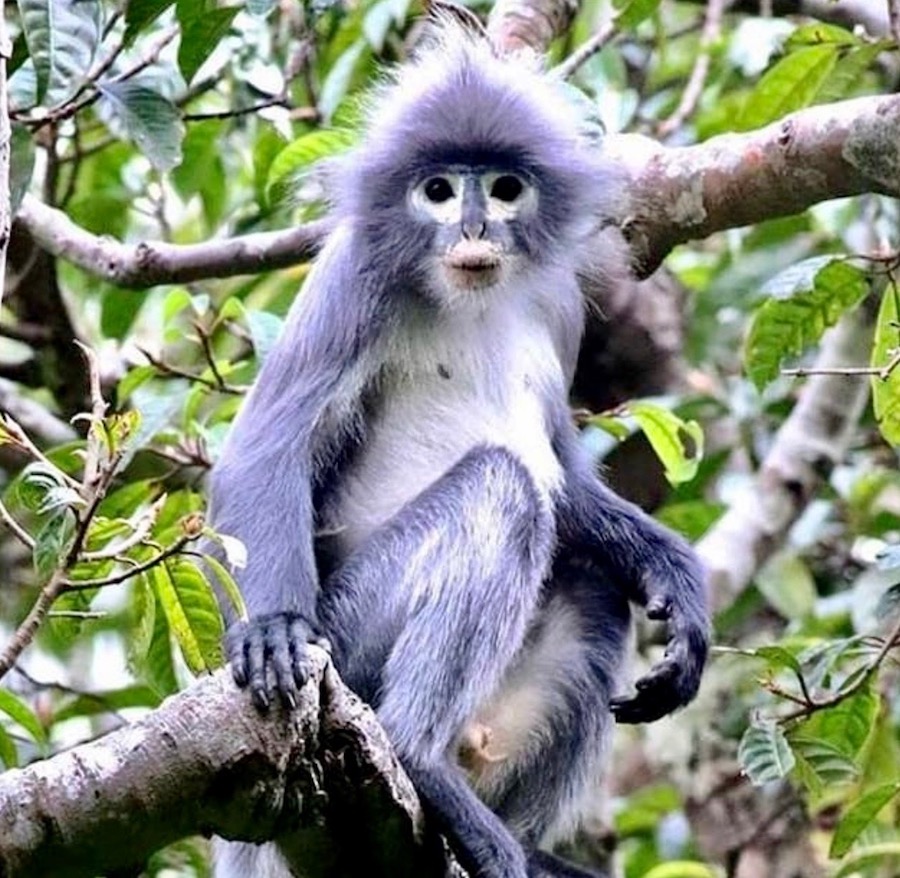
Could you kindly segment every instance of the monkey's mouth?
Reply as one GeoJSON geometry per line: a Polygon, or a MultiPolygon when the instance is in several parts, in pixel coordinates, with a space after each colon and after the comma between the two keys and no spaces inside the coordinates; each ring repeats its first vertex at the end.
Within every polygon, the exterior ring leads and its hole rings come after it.
{"type": "Polygon", "coordinates": [[[452,279],[464,286],[484,286],[495,282],[500,272],[501,262],[501,251],[494,243],[464,240],[459,242],[444,255],[443,263],[452,279]]]}

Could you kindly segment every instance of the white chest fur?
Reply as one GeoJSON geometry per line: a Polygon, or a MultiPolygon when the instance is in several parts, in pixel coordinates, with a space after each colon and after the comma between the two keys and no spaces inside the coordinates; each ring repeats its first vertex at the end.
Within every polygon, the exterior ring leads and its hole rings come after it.
{"type": "Polygon", "coordinates": [[[459,310],[419,319],[416,324],[395,333],[388,343],[379,399],[360,454],[342,485],[335,524],[346,549],[351,549],[477,445],[486,444],[507,448],[519,458],[532,475],[539,491],[549,505],[562,479],[561,469],[549,439],[548,401],[560,399],[565,392],[565,381],[551,335],[540,310],[527,303],[500,302],[479,312],[459,310]]]}

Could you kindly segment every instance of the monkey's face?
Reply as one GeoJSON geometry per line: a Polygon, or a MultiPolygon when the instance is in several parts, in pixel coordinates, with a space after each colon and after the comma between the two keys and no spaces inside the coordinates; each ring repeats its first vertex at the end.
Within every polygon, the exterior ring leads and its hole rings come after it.
{"type": "Polygon", "coordinates": [[[536,215],[538,192],[526,175],[513,172],[464,168],[447,168],[423,178],[410,192],[410,206],[417,221],[428,224],[432,230],[432,277],[438,287],[453,303],[466,294],[476,294],[502,284],[514,274],[523,257],[516,228],[536,215]]]}

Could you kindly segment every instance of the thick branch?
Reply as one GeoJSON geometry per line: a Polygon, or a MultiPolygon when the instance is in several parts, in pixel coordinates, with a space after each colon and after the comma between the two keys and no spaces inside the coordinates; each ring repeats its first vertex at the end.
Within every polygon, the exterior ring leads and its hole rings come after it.
{"type": "MultiPolygon", "coordinates": [[[[746,586],[765,561],[783,544],[789,530],[806,508],[810,499],[846,453],[869,394],[869,378],[836,374],[816,374],[807,381],[793,410],[780,429],[751,487],[742,494],[698,544],[698,550],[710,573],[714,609],[726,608],[746,586]]],[[[858,364],[871,349],[873,325],[871,311],[863,306],[845,317],[824,339],[816,365],[836,367],[858,364]]]]}
{"type": "Polygon", "coordinates": [[[614,159],[627,169],[631,180],[626,211],[621,220],[632,250],[633,262],[641,275],[651,274],[675,245],[719,231],[800,212],[821,201],[869,192],[900,195],[900,95],[863,98],[808,108],[756,131],[718,136],[698,145],[668,149],[645,137],[627,134],[609,138],[608,147],[614,159]]]}
{"type": "Polygon", "coordinates": [[[278,837],[288,860],[311,878],[329,876],[444,875],[448,864],[442,839],[435,835],[424,837],[421,811],[416,796],[371,711],[344,687],[320,650],[312,649],[316,667],[295,712],[276,711],[262,719],[245,694],[237,691],[226,670],[197,683],[137,723],[28,767],[0,774],[0,875],[4,878],[75,878],[132,867],[161,846],[191,834],[204,833],[257,842],[278,837]]]}
{"type": "Polygon", "coordinates": [[[65,259],[90,273],[122,287],[144,288],[164,283],[183,283],[211,277],[229,277],[244,274],[252,274],[294,265],[309,259],[317,249],[326,232],[326,224],[315,222],[287,230],[243,235],[196,244],[181,245],[145,241],[134,244],[125,244],[110,238],[93,235],[70,220],[62,211],[49,207],[31,195],[25,195],[16,219],[32,233],[36,241],[51,254],[65,259]]]}
{"type": "MultiPolygon", "coordinates": [[[[652,272],[675,245],[719,231],[801,211],[823,200],[869,192],[900,195],[900,95],[859,99],[805,109],[756,132],[724,135],[690,147],[666,148],[638,134],[608,137],[609,152],[625,169],[631,181],[627,200],[621,205],[619,218],[631,242],[633,262],[643,276],[652,272]]],[[[326,231],[325,223],[317,222],[282,231],[241,236],[192,245],[147,242],[125,244],[87,233],[60,211],[46,206],[33,196],[25,196],[17,219],[49,253],[66,259],[93,274],[121,286],[140,287],[262,272],[302,262],[312,255],[326,231]]]]}

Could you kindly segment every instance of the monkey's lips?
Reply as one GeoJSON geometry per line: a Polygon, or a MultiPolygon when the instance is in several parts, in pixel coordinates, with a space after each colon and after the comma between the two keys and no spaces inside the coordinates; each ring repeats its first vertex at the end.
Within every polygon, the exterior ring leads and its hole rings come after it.
{"type": "Polygon", "coordinates": [[[463,240],[454,245],[444,256],[442,261],[452,281],[462,287],[480,287],[492,284],[498,279],[501,267],[501,250],[492,242],[463,240]]]}

